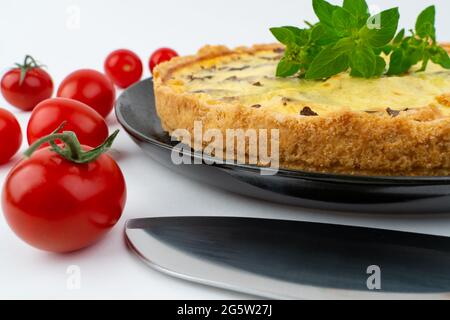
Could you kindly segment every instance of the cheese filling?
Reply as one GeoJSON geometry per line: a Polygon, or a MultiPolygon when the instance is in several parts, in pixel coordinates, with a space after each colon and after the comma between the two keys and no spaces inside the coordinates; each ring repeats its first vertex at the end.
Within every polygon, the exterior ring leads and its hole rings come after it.
{"type": "Polygon", "coordinates": [[[450,71],[431,63],[425,72],[413,72],[405,76],[385,77],[374,79],[365,79],[353,78],[348,74],[340,74],[324,81],[307,81],[297,77],[281,78],[275,77],[276,67],[282,55],[277,49],[267,51],[259,51],[254,54],[243,53],[200,61],[177,70],[169,78],[168,83],[178,92],[187,92],[210,104],[219,104],[227,102],[237,103],[250,107],[262,108],[286,114],[300,114],[307,106],[314,114],[325,115],[331,112],[347,110],[366,112],[381,112],[388,109],[400,111],[410,109],[425,107],[431,104],[438,106],[445,115],[450,114],[450,103],[444,103],[438,98],[450,93],[450,71]]]}

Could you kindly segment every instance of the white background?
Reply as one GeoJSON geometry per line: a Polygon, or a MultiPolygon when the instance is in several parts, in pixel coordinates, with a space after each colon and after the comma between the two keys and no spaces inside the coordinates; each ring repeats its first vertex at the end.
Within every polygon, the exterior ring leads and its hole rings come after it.
{"type": "MultiPolygon", "coordinates": [[[[123,131],[115,146],[116,154],[127,181],[128,202],[122,219],[114,230],[97,245],[75,254],[57,255],[40,252],[24,244],[11,231],[0,215],[0,298],[91,298],[222,299],[246,297],[237,294],[205,287],[170,278],[146,267],[126,250],[123,240],[123,225],[127,218],[170,215],[231,215],[271,217],[361,225],[445,235],[450,235],[450,216],[415,216],[407,217],[360,215],[317,211],[265,203],[216,190],[178,176],[146,158],[123,131]],[[68,290],[66,286],[66,270],[71,264],[81,267],[82,281],[80,290],[68,290]]],[[[79,68],[93,68],[102,70],[103,60],[110,51],[123,47],[134,50],[146,61],[153,50],[161,46],[173,47],[182,54],[191,54],[204,44],[224,44],[233,46],[273,41],[267,28],[287,24],[299,25],[304,19],[314,21],[310,0],[260,0],[256,1],[236,0],[217,1],[213,0],[169,1],[141,0],[39,0],[0,0],[0,71],[4,71],[15,62],[21,62],[26,54],[31,54],[47,66],[57,85],[66,74],[79,68]],[[73,14],[80,13],[80,26],[73,25],[73,14]]],[[[427,5],[434,3],[438,6],[438,33],[441,40],[450,40],[450,0],[420,1],[402,0],[398,1],[369,1],[383,9],[399,4],[402,15],[402,26],[413,27],[416,15],[427,5]]],[[[29,114],[16,111],[0,97],[0,106],[16,112],[24,132],[29,114]]],[[[18,161],[18,155],[11,163],[0,167],[0,181],[1,185],[14,161],[18,161]]],[[[113,115],[108,120],[112,127],[118,127],[113,115]]]]}

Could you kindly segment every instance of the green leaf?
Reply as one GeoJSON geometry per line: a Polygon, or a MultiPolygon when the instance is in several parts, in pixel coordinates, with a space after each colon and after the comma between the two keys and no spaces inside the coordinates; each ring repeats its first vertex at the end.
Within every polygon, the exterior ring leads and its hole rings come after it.
{"type": "Polygon", "coordinates": [[[312,0],[314,10],[319,19],[318,23],[314,24],[308,23],[305,29],[289,26],[270,29],[274,36],[282,43],[286,45],[286,51],[277,68],[277,75],[285,77],[297,74],[308,79],[324,79],[349,69],[352,76],[368,78],[379,77],[386,73],[388,75],[400,75],[409,71],[412,67],[421,63],[422,68],[417,71],[425,70],[430,60],[450,70],[450,58],[447,52],[436,44],[436,31],[435,26],[436,6],[431,6],[422,11],[417,19],[415,29],[407,36],[404,28],[397,33],[400,16],[398,8],[389,9],[371,17],[366,0],[343,0],[342,8],[323,0],[312,0]],[[388,57],[389,64],[388,68],[384,57],[388,57]]]}
{"type": "Polygon", "coordinates": [[[387,73],[389,75],[401,75],[407,72],[412,66],[411,62],[404,50],[400,48],[395,50],[394,51],[390,58],[390,64],[389,69],[387,73]]]}
{"type": "Polygon", "coordinates": [[[295,36],[290,28],[282,27],[273,27],[275,28],[270,28],[270,31],[279,42],[285,45],[289,45],[295,41],[295,36]]]}
{"type": "Polygon", "coordinates": [[[313,9],[320,21],[320,22],[329,27],[333,27],[333,23],[332,20],[333,12],[339,7],[331,4],[324,0],[313,0],[313,9]]]}
{"type": "Polygon", "coordinates": [[[276,74],[277,77],[288,77],[296,74],[300,69],[300,65],[289,61],[287,59],[283,58],[284,59],[281,59],[277,67],[276,74]]]}
{"type": "Polygon", "coordinates": [[[290,26],[284,26],[283,28],[290,30],[294,36],[294,41],[298,46],[302,46],[306,45],[309,41],[310,37],[310,31],[306,29],[301,29],[296,27],[290,26]]]}
{"type": "Polygon", "coordinates": [[[312,47],[305,48],[301,51],[300,58],[301,64],[301,68],[305,70],[309,69],[309,68],[311,64],[315,58],[323,49],[323,47],[317,46],[310,46],[312,47]]]}
{"type": "Polygon", "coordinates": [[[436,10],[435,6],[431,6],[422,11],[421,13],[418,17],[416,24],[415,29],[417,35],[422,38],[429,37],[434,41],[436,40],[435,19],[436,14],[436,10]]]}
{"type": "Polygon", "coordinates": [[[426,70],[431,57],[430,56],[428,52],[429,51],[424,51],[423,57],[422,60],[422,64],[421,68],[417,71],[415,72],[424,72],[426,70]]]}
{"type": "Polygon", "coordinates": [[[296,45],[302,46],[306,45],[309,41],[310,35],[310,31],[306,29],[302,29],[292,26],[285,26],[281,27],[271,28],[270,30],[275,37],[278,41],[285,45],[289,45],[293,43],[298,44],[296,45]]]}
{"type": "Polygon", "coordinates": [[[394,46],[389,44],[385,46],[380,48],[373,48],[374,51],[376,55],[380,55],[382,53],[387,56],[393,51],[394,47],[394,46]]]}
{"type": "Polygon", "coordinates": [[[446,69],[450,69],[450,58],[448,53],[445,49],[441,47],[437,47],[436,50],[436,52],[432,55],[431,56],[431,60],[435,63],[440,65],[444,68],[446,69]]]}
{"type": "Polygon", "coordinates": [[[416,39],[412,38],[410,38],[410,39],[407,44],[409,44],[403,48],[405,57],[405,59],[408,59],[412,67],[424,59],[425,48],[423,44],[423,41],[418,41],[420,42],[416,43],[416,39]]]}
{"type": "Polygon", "coordinates": [[[343,38],[337,42],[334,46],[334,50],[341,52],[345,52],[349,53],[350,52],[354,49],[355,45],[355,40],[349,37],[347,38],[343,38]]]}
{"type": "Polygon", "coordinates": [[[405,36],[405,29],[401,29],[403,30],[400,30],[398,34],[395,37],[393,41],[394,44],[400,44],[404,38],[405,36]]]}
{"type": "Polygon", "coordinates": [[[364,0],[344,0],[343,3],[343,8],[350,12],[351,13],[355,16],[360,15],[369,15],[369,9],[366,1],[364,0]]]}
{"type": "Polygon", "coordinates": [[[339,36],[348,36],[352,34],[352,29],[357,27],[358,23],[355,17],[350,14],[351,13],[346,10],[341,8],[337,8],[333,13],[332,17],[332,21],[334,28],[339,36]]]}
{"type": "Polygon", "coordinates": [[[350,55],[350,60],[351,74],[360,77],[367,78],[371,78],[375,73],[377,61],[376,56],[372,49],[369,46],[361,45],[354,48],[350,55]]]}
{"type": "Polygon", "coordinates": [[[321,46],[328,45],[332,43],[336,43],[339,39],[339,37],[334,30],[328,27],[321,23],[318,23],[318,24],[314,26],[311,32],[311,41],[312,41],[316,44],[321,46]]]}
{"type": "Polygon", "coordinates": [[[379,56],[377,56],[376,59],[376,63],[375,70],[373,76],[374,77],[380,77],[385,73],[386,69],[386,63],[385,59],[379,56]]]}
{"type": "Polygon", "coordinates": [[[317,80],[331,77],[332,76],[338,74],[347,70],[349,66],[349,54],[355,45],[354,41],[349,38],[344,38],[335,45],[330,45],[326,47],[316,56],[311,65],[306,73],[305,78],[312,80],[317,80]]]}
{"type": "Polygon", "coordinates": [[[362,28],[360,32],[360,36],[363,41],[370,46],[377,48],[383,47],[391,42],[395,35],[397,31],[400,16],[398,8],[391,8],[393,9],[386,10],[370,18],[367,24],[362,28]]]}
{"type": "Polygon", "coordinates": [[[366,23],[369,17],[370,17],[369,10],[368,6],[365,0],[344,0],[343,4],[343,8],[347,10],[349,12],[356,18],[358,27],[363,27],[366,23]]]}

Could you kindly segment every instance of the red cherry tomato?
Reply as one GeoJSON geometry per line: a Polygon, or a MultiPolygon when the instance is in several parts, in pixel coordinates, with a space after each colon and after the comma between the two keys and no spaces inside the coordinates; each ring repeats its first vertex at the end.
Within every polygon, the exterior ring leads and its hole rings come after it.
{"type": "Polygon", "coordinates": [[[91,108],[85,104],[75,100],[60,98],[53,98],[41,102],[33,111],[27,127],[27,136],[29,144],[33,143],[38,139],[48,135],[64,122],[66,121],[65,130],[72,131],[76,133],[81,144],[95,147],[101,144],[108,136],[108,128],[104,118],[91,108]]]}
{"type": "Polygon", "coordinates": [[[143,71],[142,63],[139,57],[133,52],[129,50],[124,49],[120,49],[111,53],[106,59],[104,64],[104,68],[105,72],[108,76],[118,87],[123,88],[127,88],[131,85],[137,82],[141,79],[143,71]]]}
{"type": "MultiPolygon", "coordinates": [[[[126,187],[123,175],[116,162],[108,154],[102,154],[92,161],[80,164],[68,160],[53,151],[51,146],[37,151],[17,164],[11,171],[7,177],[3,188],[2,199],[2,206],[5,217],[12,230],[23,240],[29,244],[39,249],[54,252],[69,252],[84,248],[95,242],[115,225],[121,216],[126,200],[126,187]]],[[[78,146],[82,150],[91,150],[91,148],[78,146]]]]}
{"type": "Polygon", "coordinates": [[[96,110],[99,114],[105,118],[112,111],[115,100],[115,91],[114,86],[111,80],[103,74],[97,71],[88,69],[83,69],[74,72],[69,75],[63,80],[58,89],[57,96],[59,97],[77,100],[86,104],[96,110]]]}
{"type": "Polygon", "coordinates": [[[3,77],[1,81],[1,91],[6,101],[7,101],[12,105],[25,111],[30,111],[40,102],[51,97],[53,93],[54,86],[50,75],[38,65],[32,57],[27,56],[23,65],[18,65],[18,67],[10,70],[3,77]]]}
{"type": "Polygon", "coordinates": [[[22,134],[20,126],[17,120],[14,115],[10,112],[4,109],[0,109],[0,164],[4,164],[9,160],[16,154],[20,147],[22,142],[22,134]]]}
{"type": "Polygon", "coordinates": [[[153,69],[159,64],[163,62],[169,61],[173,58],[179,55],[178,54],[177,52],[169,48],[161,48],[157,50],[151,55],[149,62],[149,67],[151,72],[153,73],[153,69]]]}

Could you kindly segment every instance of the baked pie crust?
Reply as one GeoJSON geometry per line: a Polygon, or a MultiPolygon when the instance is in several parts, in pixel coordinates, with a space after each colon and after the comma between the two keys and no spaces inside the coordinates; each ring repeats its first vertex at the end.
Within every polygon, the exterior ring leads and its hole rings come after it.
{"type": "MultiPolygon", "coordinates": [[[[346,74],[341,74],[324,81],[307,81],[294,77],[283,79],[275,77],[275,68],[285,48],[277,44],[254,46],[250,48],[242,47],[231,50],[223,46],[206,46],[193,56],[179,57],[158,66],[154,71],[154,85],[157,111],[164,129],[172,135],[176,129],[186,129],[194,136],[194,121],[202,121],[203,130],[218,129],[225,133],[226,129],[279,129],[279,161],[282,168],[319,172],[379,176],[445,176],[450,174],[450,71],[433,64],[424,72],[416,72],[400,77],[386,77],[368,80],[352,78],[346,74]]],[[[201,148],[193,140],[189,144],[196,149],[201,148]]],[[[450,45],[443,45],[449,51],[450,45]]]]}

